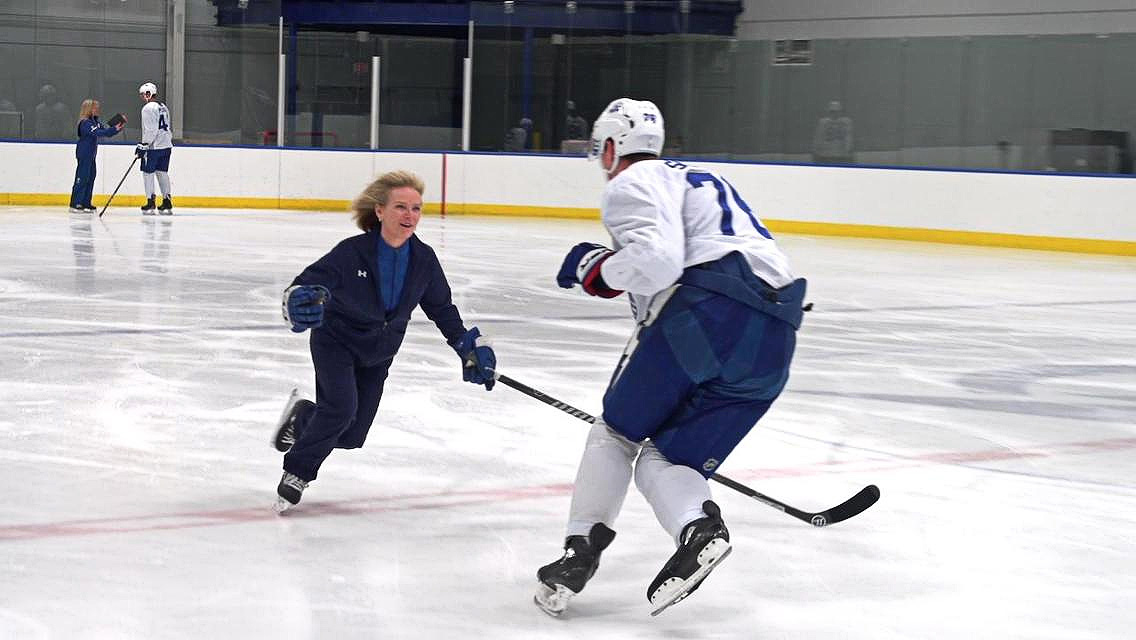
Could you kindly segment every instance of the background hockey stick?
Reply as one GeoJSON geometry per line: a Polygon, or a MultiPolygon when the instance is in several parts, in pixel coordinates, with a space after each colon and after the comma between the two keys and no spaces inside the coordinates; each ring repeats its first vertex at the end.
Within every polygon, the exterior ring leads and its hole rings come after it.
{"type": "Polygon", "coordinates": [[[115,196],[128,175],[139,158],[136,154],[127,170],[104,206],[97,216],[101,218],[109,205],[115,196]]]}
{"type": "MultiPolygon", "coordinates": [[[[838,505],[820,512],[807,512],[763,494],[729,478],[714,474],[709,478],[745,495],[803,521],[819,527],[837,523],[855,516],[872,506],[880,498],[880,490],[874,485],[868,485],[852,497],[838,505]]],[[[495,373],[494,377],[503,384],[563,411],[588,423],[595,423],[596,418],[589,414],[502,374],[495,373]]]]}

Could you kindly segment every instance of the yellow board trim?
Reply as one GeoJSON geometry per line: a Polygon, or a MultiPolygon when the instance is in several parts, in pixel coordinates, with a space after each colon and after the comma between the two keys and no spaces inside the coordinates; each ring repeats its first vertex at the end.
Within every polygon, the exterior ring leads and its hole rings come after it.
{"type": "MultiPolygon", "coordinates": [[[[346,212],[351,204],[349,200],[245,197],[175,196],[174,200],[176,207],[201,208],[253,209],[278,209],[346,212]]],[[[13,205],[32,206],[55,205],[68,206],[70,196],[66,194],[0,193],[0,205],[13,205]]],[[[115,196],[114,205],[131,207],[140,206],[145,202],[145,198],[136,194],[115,196]]],[[[92,198],[92,204],[100,207],[106,204],[108,196],[98,195],[92,198]]],[[[433,203],[428,205],[437,208],[439,204],[433,203]]]]}
{"type": "Polygon", "coordinates": [[[600,219],[600,213],[598,208],[579,208],[515,205],[464,203],[446,203],[446,214],[523,217],[587,219],[600,219]]]}
{"type": "MultiPolygon", "coordinates": [[[[997,233],[837,223],[762,219],[768,228],[779,233],[870,238],[1082,253],[1127,256],[1136,256],[1136,242],[1128,241],[1037,236],[997,233]]],[[[175,206],[241,209],[277,209],[346,212],[351,201],[334,199],[180,196],[175,198],[175,206]]],[[[555,207],[470,203],[446,203],[446,214],[548,218],[599,219],[599,210],[594,208],[555,207]]],[[[0,193],[0,205],[17,205],[32,206],[55,205],[66,206],[70,197],[66,194],[0,193]]],[[[145,201],[140,195],[116,196],[115,204],[121,206],[139,206],[145,201]]],[[[425,203],[429,213],[441,212],[441,203],[425,203]]],[[[92,202],[98,206],[105,204],[107,196],[97,196],[92,202]]]]}
{"type": "Polygon", "coordinates": [[[762,219],[763,223],[771,230],[780,233],[870,238],[1025,249],[1130,256],[1136,256],[1136,242],[1092,239],[1052,237],[997,233],[852,224],[762,219]]]}

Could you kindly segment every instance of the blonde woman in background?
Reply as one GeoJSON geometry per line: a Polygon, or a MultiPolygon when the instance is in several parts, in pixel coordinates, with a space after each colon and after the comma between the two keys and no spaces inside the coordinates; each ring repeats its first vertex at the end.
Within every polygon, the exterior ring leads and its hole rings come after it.
{"type": "Polygon", "coordinates": [[[99,122],[100,103],[93,99],[87,99],[82,102],[77,125],[77,137],[76,153],[77,167],[70,202],[69,211],[73,213],[93,213],[95,209],[91,202],[96,171],[96,158],[98,146],[98,139],[116,135],[124,127],[124,122],[118,122],[113,127],[99,122]]]}

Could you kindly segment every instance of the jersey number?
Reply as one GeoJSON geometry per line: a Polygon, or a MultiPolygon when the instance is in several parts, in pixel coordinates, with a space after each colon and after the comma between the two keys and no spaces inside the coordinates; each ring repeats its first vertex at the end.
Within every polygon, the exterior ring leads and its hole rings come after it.
{"type": "Polygon", "coordinates": [[[169,126],[165,118],[165,114],[159,114],[159,118],[158,129],[160,130],[169,131],[169,126]]]}
{"type": "Polygon", "coordinates": [[[708,183],[713,184],[718,194],[718,202],[722,212],[722,218],[720,228],[724,235],[736,235],[733,226],[733,213],[729,203],[731,198],[748,217],[753,226],[759,234],[768,239],[772,239],[772,235],[753,214],[751,209],[729,182],[706,172],[687,172],[687,181],[695,188],[699,188],[708,183]]]}

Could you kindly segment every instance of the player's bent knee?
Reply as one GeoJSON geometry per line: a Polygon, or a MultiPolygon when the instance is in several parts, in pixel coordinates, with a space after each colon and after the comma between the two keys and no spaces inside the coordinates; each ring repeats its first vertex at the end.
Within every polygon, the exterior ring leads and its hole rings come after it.
{"type": "Polygon", "coordinates": [[[356,439],[348,439],[344,440],[341,440],[336,443],[335,448],[340,449],[355,449],[360,448],[364,445],[364,440],[356,439]]]}
{"type": "Polygon", "coordinates": [[[586,446],[590,448],[595,447],[612,447],[621,449],[629,458],[637,454],[640,446],[637,442],[632,441],[607,424],[602,418],[597,418],[589,433],[586,446]]]}

